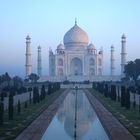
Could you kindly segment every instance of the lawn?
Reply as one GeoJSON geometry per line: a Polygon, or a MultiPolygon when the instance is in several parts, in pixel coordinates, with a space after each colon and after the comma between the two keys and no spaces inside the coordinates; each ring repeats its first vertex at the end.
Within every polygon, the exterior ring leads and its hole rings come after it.
{"type": "Polygon", "coordinates": [[[63,91],[64,90],[60,90],[56,92],[46,96],[45,100],[41,101],[41,102],[34,105],[33,103],[31,104],[30,105],[28,101],[28,106],[25,110],[24,104],[25,103],[21,104],[21,111],[20,116],[17,112],[17,108],[14,108],[14,119],[9,121],[8,118],[8,111],[5,111],[4,114],[4,123],[1,127],[0,125],[0,139],[7,140],[12,140],[16,138],[25,128],[47,108],[53,102],[63,91]]]}
{"type": "Polygon", "coordinates": [[[113,101],[109,98],[105,98],[104,95],[93,89],[90,89],[90,92],[103,104],[105,108],[109,110],[113,115],[114,116],[127,128],[130,132],[131,133],[139,140],[140,140],[140,115],[138,109],[138,105],[135,110],[133,109],[132,104],[130,110],[126,110],[125,108],[122,108],[120,102],[116,101],[113,101]]]}

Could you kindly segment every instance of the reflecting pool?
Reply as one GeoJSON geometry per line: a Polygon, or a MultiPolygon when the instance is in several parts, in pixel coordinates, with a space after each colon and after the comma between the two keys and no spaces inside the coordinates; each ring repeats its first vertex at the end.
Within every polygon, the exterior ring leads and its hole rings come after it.
{"type": "Polygon", "coordinates": [[[76,90],[71,90],[73,91],[70,91],[58,110],[52,121],[42,137],[42,139],[40,140],[109,140],[109,138],[104,129],[97,116],[95,112],[91,106],[84,92],[85,91],[80,90],[74,91],[76,90]]]}

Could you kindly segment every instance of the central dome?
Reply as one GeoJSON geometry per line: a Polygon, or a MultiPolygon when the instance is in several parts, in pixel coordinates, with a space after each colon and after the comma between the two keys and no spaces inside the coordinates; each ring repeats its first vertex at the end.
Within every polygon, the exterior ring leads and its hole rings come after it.
{"type": "Polygon", "coordinates": [[[64,40],[63,38],[64,44],[66,47],[71,46],[77,45],[76,46],[78,45],[79,46],[87,46],[88,44],[88,37],[87,33],[78,26],[76,22],[75,24],[64,36],[64,40]]]}

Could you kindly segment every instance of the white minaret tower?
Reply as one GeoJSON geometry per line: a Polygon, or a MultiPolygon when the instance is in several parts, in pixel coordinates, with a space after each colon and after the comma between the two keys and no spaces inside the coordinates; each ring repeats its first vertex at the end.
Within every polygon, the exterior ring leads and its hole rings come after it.
{"type": "Polygon", "coordinates": [[[26,74],[25,75],[27,79],[28,77],[32,72],[32,64],[31,51],[31,37],[30,39],[29,34],[26,38],[26,55],[25,53],[26,59],[25,68],[26,74]]]}
{"type": "Polygon", "coordinates": [[[111,64],[111,68],[110,66],[111,70],[111,76],[114,76],[115,72],[115,57],[114,53],[115,49],[114,51],[114,46],[112,44],[111,49],[111,59],[110,57],[111,64]]]}
{"type": "Polygon", "coordinates": [[[122,38],[121,43],[122,43],[121,56],[121,77],[122,77],[126,76],[124,74],[124,68],[126,64],[126,60],[127,62],[126,57],[127,54],[126,49],[126,38],[124,34],[123,33],[121,40],[122,38]]]}
{"type": "Polygon", "coordinates": [[[38,52],[37,65],[37,71],[39,78],[42,74],[42,70],[41,59],[41,46],[38,46],[38,52]]]}

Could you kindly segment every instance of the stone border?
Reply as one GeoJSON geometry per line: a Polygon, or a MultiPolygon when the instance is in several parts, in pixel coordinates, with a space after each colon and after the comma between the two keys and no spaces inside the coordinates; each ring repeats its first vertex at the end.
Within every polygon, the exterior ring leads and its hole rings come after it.
{"type": "Polygon", "coordinates": [[[62,103],[66,96],[68,92],[68,90],[66,90],[62,93],[63,94],[59,96],[45,111],[38,117],[23,131],[15,140],[37,140],[41,139],[42,136],[45,131],[48,127],[53,118],[57,111],[59,107],[62,103]]]}
{"type": "Polygon", "coordinates": [[[96,112],[102,124],[106,130],[109,135],[111,139],[112,140],[136,140],[136,139],[122,124],[107,110],[93,95],[87,90],[85,90],[86,95],[92,106],[96,112]]]}

